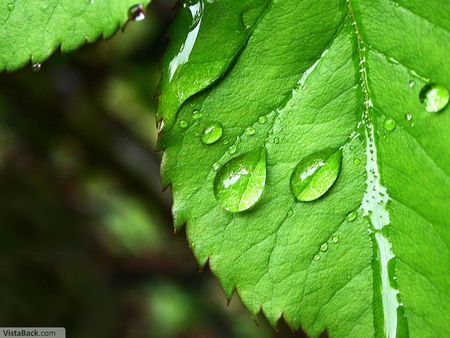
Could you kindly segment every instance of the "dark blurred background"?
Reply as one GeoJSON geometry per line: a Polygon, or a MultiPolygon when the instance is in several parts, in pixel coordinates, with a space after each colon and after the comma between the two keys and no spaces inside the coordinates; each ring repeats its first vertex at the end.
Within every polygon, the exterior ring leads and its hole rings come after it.
{"type": "Polygon", "coordinates": [[[174,14],[173,1],[153,1],[143,22],[129,22],[124,33],[119,32],[109,41],[102,41],[67,55],[56,53],[38,70],[30,66],[11,74],[0,74],[0,326],[66,326],[68,338],[117,338],[234,337],[292,337],[293,333],[283,324],[275,333],[261,316],[254,322],[236,296],[228,307],[223,292],[208,270],[201,273],[182,233],[174,235],[170,211],[171,201],[169,192],[162,192],[159,174],[160,154],[153,151],[157,135],[154,118],[160,62],[167,44],[166,32],[174,14]]]}

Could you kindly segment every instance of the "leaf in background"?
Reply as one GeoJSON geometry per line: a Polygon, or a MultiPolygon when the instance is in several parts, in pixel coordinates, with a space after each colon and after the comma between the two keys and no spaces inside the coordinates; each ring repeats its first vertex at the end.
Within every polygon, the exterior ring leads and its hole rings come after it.
{"type": "MultiPolygon", "coordinates": [[[[191,2],[182,8],[172,30],[173,39],[165,63],[163,74],[160,118],[164,121],[159,145],[165,149],[162,168],[165,184],[171,186],[174,198],[173,212],[177,229],[186,223],[189,241],[200,264],[208,263],[230,298],[235,290],[253,315],[262,310],[273,325],[282,317],[295,329],[302,327],[314,338],[326,329],[331,337],[410,337],[447,336],[450,332],[449,222],[450,218],[450,110],[448,106],[450,32],[450,3],[445,0],[365,0],[341,1],[337,0],[273,1],[255,14],[247,14],[255,2],[216,1],[191,2]],[[227,163],[262,148],[266,150],[266,175],[264,192],[252,208],[238,213],[227,212],[214,193],[215,178],[227,163]],[[314,189],[314,201],[297,201],[289,186],[292,173],[299,164],[298,179],[308,181],[308,195],[314,189]],[[224,128],[220,140],[208,145],[201,141],[202,131],[213,122],[224,128]],[[339,150],[343,160],[325,157],[309,168],[304,160],[327,149],[339,150]],[[204,9],[191,17],[193,5],[204,9]],[[254,25],[244,24],[250,16],[254,25]]],[[[226,187],[242,176],[229,175],[226,187]]],[[[252,171],[246,170],[246,181],[251,182],[252,171]]]]}
{"type": "Polygon", "coordinates": [[[13,71],[27,64],[30,60],[34,64],[39,64],[46,60],[60,45],[62,53],[75,50],[85,43],[92,43],[100,37],[109,38],[130,19],[141,20],[143,13],[143,9],[151,0],[32,0],[0,0],[0,72],[4,70],[13,71]]]}

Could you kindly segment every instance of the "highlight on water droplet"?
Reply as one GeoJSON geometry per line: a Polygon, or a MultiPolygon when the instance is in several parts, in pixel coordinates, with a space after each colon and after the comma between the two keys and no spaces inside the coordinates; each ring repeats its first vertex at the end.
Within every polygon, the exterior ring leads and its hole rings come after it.
{"type": "Polygon", "coordinates": [[[192,113],[193,119],[196,120],[201,119],[203,115],[199,110],[194,110],[192,113]]]}
{"type": "Polygon", "coordinates": [[[204,144],[209,145],[214,143],[218,141],[222,137],[223,131],[222,125],[218,122],[210,122],[203,130],[201,136],[201,140],[204,144]]]}
{"type": "Polygon", "coordinates": [[[352,221],[356,220],[356,219],[358,215],[356,211],[351,211],[353,212],[348,213],[346,217],[346,221],[348,222],[352,222],[352,221]]]}
{"type": "Polygon", "coordinates": [[[32,71],[35,72],[39,72],[41,70],[42,66],[40,63],[36,63],[32,64],[32,71]]]}
{"type": "Polygon", "coordinates": [[[323,243],[320,248],[321,253],[322,252],[326,252],[328,249],[328,243],[323,243]]]}
{"type": "Polygon", "coordinates": [[[145,19],[146,15],[144,7],[140,4],[137,4],[130,7],[128,14],[129,19],[137,22],[141,21],[145,19]]]}
{"type": "Polygon", "coordinates": [[[181,120],[179,124],[181,128],[185,129],[186,128],[188,127],[188,124],[186,120],[181,120]]]}
{"type": "Polygon", "coordinates": [[[406,113],[405,118],[407,121],[411,121],[413,117],[412,114],[407,114],[406,113]]]}
{"type": "Polygon", "coordinates": [[[389,117],[385,119],[384,124],[384,128],[388,131],[393,131],[396,127],[396,121],[393,119],[389,117]]]}
{"type": "Polygon", "coordinates": [[[435,83],[431,83],[424,86],[420,92],[419,95],[420,102],[424,104],[427,111],[432,113],[436,113],[442,111],[448,104],[450,97],[449,91],[443,86],[435,83]]]}
{"type": "Polygon", "coordinates": [[[266,151],[264,149],[246,153],[236,157],[227,162],[217,173],[214,180],[214,194],[216,199],[223,208],[230,212],[241,212],[250,208],[258,202],[264,190],[266,181],[266,151]]]}
{"type": "Polygon", "coordinates": [[[327,150],[317,152],[306,157],[299,162],[295,168],[291,176],[290,183],[291,192],[298,201],[305,202],[316,200],[325,194],[335,182],[340,171],[342,159],[342,150],[325,149],[327,150]]]}

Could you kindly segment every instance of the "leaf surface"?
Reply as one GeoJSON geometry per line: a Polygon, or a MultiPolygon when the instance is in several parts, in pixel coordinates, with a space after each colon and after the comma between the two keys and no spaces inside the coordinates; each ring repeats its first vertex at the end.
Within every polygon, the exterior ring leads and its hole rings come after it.
{"type": "Polygon", "coordinates": [[[450,5],[449,1],[391,0],[289,0],[264,2],[223,0],[214,2],[189,3],[182,8],[172,30],[173,37],[163,71],[160,118],[164,122],[159,143],[164,152],[162,173],[165,184],[171,186],[174,199],[173,212],[177,229],[186,224],[189,242],[200,264],[208,263],[229,297],[236,291],[252,314],[262,311],[274,326],[281,317],[293,328],[302,328],[314,338],[326,330],[331,337],[442,337],[450,334],[450,275],[447,270],[450,263],[450,151],[450,110],[448,106],[438,113],[428,112],[419,92],[430,82],[450,89],[448,53],[450,49],[450,5]],[[217,174],[228,161],[265,148],[267,178],[262,196],[252,208],[238,213],[228,213],[214,196],[214,182],[217,174]],[[326,149],[341,149],[342,155],[341,169],[335,182],[318,200],[299,203],[290,190],[290,177],[300,161],[326,149]],[[202,132],[212,121],[223,126],[222,139],[206,146],[201,140],[202,132]],[[175,70],[169,68],[189,43],[189,52],[175,70]],[[200,4],[202,9],[197,18],[190,14],[200,4]],[[189,39],[193,30],[197,30],[194,40],[189,39]]]}
{"type": "Polygon", "coordinates": [[[44,62],[59,46],[62,52],[67,52],[75,50],[85,43],[92,43],[100,37],[109,38],[128,21],[130,8],[135,5],[146,6],[151,0],[4,0],[0,0],[0,72],[4,70],[13,71],[23,66],[31,61],[36,64],[44,62]]]}

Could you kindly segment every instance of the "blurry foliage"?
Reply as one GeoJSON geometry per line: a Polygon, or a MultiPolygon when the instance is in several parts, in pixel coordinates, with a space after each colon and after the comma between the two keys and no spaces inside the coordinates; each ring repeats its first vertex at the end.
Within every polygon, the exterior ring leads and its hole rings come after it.
{"type": "Polygon", "coordinates": [[[258,319],[260,326],[255,325],[236,296],[228,307],[216,280],[208,272],[198,273],[198,267],[181,234],[173,235],[169,194],[161,190],[159,172],[160,154],[153,152],[157,134],[154,117],[159,76],[159,63],[166,45],[163,33],[170,21],[172,3],[156,0],[149,10],[150,15],[144,22],[130,24],[109,41],[102,41],[70,55],[54,55],[37,74],[26,68],[14,74],[0,74],[0,326],[65,326],[70,338],[147,337],[155,338],[184,337],[219,337],[256,338],[292,336],[288,328],[283,327],[275,334],[262,319],[258,319]]]}

